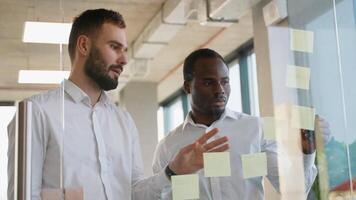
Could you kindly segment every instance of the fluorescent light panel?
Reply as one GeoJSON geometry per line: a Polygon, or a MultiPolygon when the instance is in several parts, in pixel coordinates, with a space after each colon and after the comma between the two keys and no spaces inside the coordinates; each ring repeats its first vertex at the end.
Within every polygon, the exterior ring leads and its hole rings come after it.
{"type": "Polygon", "coordinates": [[[39,43],[60,44],[68,44],[69,36],[72,24],[70,23],[56,23],[44,22],[40,22],[26,21],[25,24],[23,39],[23,42],[28,43],[39,43]]]}
{"type": "Polygon", "coordinates": [[[62,83],[63,79],[67,79],[69,77],[70,71],[59,71],[51,70],[53,71],[41,70],[20,70],[18,76],[18,83],[22,83],[41,84],[57,84],[62,83]]]}

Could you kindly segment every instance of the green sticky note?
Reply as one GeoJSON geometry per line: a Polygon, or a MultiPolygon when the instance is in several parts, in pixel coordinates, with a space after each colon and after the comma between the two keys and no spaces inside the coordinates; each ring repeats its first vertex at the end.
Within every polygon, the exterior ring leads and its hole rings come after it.
{"type": "Polygon", "coordinates": [[[213,152],[209,153],[205,153],[203,154],[204,162],[204,173],[205,177],[220,177],[231,176],[230,156],[230,152],[213,152]]]}
{"type": "Polygon", "coordinates": [[[286,75],[286,85],[287,87],[303,89],[307,90],[309,89],[310,77],[310,68],[298,66],[290,65],[287,66],[286,75]]]}
{"type": "Polygon", "coordinates": [[[309,53],[313,53],[314,34],[312,31],[308,31],[295,29],[291,29],[290,32],[290,46],[291,50],[296,51],[309,53]]]}
{"type": "Polygon", "coordinates": [[[173,176],[171,177],[172,187],[172,192],[173,200],[177,200],[194,199],[199,199],[199,179],[197,174],[192,174],[188,175],[179,175],[173,176]]]}
{"type": "Polygon", "coordinates": [[[294,105],[292,106],[291,117],[291,124],[293,128],[296,128],[310,130],[314,130],[315,124],[315,110],[314,108],[301,106],[294,105]]]}
{"type": "Polygon", "coordinates": [[[264,117],[262,118],[263,122],[263,128],[265,139],[271,140],[275,140],[276,138],[276,134],[275,121],[274,117],[264,117]]]}
{"type": "Polygon", "coordinates": [[[262,152],[264,153],[246,154],[241,156],[242,164],[243,176],[245,179],[254,177],[263,176],[267,175],[267,160],[266,153],[262,152]]]}

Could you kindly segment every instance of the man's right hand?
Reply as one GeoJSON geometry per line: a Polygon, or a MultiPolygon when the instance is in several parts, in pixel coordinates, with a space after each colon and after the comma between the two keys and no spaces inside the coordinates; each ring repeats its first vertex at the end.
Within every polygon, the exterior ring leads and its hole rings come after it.
{"type": "Polygon", "coordinates": [[[203,135],[199,138],[193,143],[186,146],[182,148],[179,152],[169,164],[169,168],[176,174],[187,174],[194,173],[202,168],[203,168],[203,153],[212,152],[223,152],[229,149],[228,140],[227,136],[219,138],[208,143],[206,143],[208,140],[218,133],[218,129],[214,127],[214,129],[210,131],[203,135]]]}

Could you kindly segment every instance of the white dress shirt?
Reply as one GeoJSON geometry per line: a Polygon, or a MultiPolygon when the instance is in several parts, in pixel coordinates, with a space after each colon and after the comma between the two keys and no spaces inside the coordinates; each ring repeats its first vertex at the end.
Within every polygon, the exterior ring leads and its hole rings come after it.
{"type": "MultiPolygon", "coordinates": [[[[168,163],[175,154],[184,146],[191,143],[201,136],[206,131],[215,127],[219,129],[218,137],[226,136],[229,138],[231,171],[231,177],[218,177],[208,178],[204,177],[203,170],[198,171],[200,192],[200,199],[207,200],[259,200],[264,198],[264,193],[262,177],[258,177],[246,179],[243,178],[242,170],[241,155],[262,152],[266,152],[267,158],[267,168],[268,173],[267,177],[275,188],[279,190],[279,182],[277,158],[277,145],[275,141],[264,139],[261,123],[259,118],[236,112],[226,109],[222,116],[209,127],[201,124],[195,124],[188,113],[184,122],[163,139],[161,141],[157,147],[154,158],[153,167],[154,173],[159,173],[168,163]]],[[[314,164],[315,153],[308,155],[304,155],[305,185],[307,192],[311,187],[317,174],[317,170],[314,164]]],[[[166,186],[161,195],[161,199],[172,199],[171,188],[166,186]]]]}
{"type": "MultiPolygon", "coordinates": [[[[154,176],[143,179],[143,168],[138,133],[134,123],[128,112],[119,108],[108,99],[107,95],[103,92],[98,102],[92,108],[90,99],[82,90],[69,80],[65,80],[59,88],[29,98],[33,105],[32,124],[32,169],[31,192],[32,200],[40,199],[40,193],[42,188],[59,188],[62,182],[64,187],[83,187],[85,200],[117,200],[142,199],[158,199],[163,187],[171,185],[163,170],[154,176]],[[60,151],[62,146],[63,153],[61,157],[60,151]]],[[[9,168],[9,199],[12,199],[14,170],[13,172],[15,124],[14,120],[9,126],[9,168]]]]}

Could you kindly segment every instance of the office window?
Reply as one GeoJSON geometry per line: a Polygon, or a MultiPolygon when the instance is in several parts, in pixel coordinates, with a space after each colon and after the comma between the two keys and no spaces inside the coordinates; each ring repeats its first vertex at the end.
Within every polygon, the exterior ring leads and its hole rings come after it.
{"type": "Polygon", "coordinates": [[[182,101],[180,97],[176,99],[168,106],[166,106],[164,111],[165,116],[169,116],[165,119],[167,119],[167,126],[166,131],[169,131],[173,129],[181,123],[183,122],[184,118],[183,110],[182,105],[182,101]]]}
{"type": "Polygon", "coordinates": [[[187,96],[184,92],[183,90],[179,90],[178,92],[172,95],[172,96],[162,103],[158,111],[158,115],[159,123],[161,123],[161,125],[159,125],[159,138],[168,133],[179,125],[183,122],[190,108],[188,104],[187,96]],[[163,132],[164,134],[161,133],[163,132]]]}
{"type": "Polygon", "coordinates": [[[157,120],[158,136],[158,141],[159,141],[164,138],[165,134],[164,127],[164,120],[163,107],[161,106],[159,106],[159,109],[157,111],[157,120]]]}
{"type": "Polygon", "coordinates": [[[254,52],[252,52],[248,55],[247,60],[248,58],[248,74],[249,84],[250,106],[250,110],[251,110],[250,114],[256,116],[260,116],[259,106],[258,87],[257,74],[256,61],[256,57],[254,52]]]}
{"type": "Polygon", "coordinates": [[[231,90],[229,100],[227,104],[227,107],[232,110],[240,112],[242,112],[241,92],[240,75],[240,67],[237,59],[234,61],[228,64],[230,69],[229,71],[230,83],[231,90]]]}
{"type": "Polygon", "coordinates": [[[226,61],[230,69],[230,80],[231,92],[229,101],[227,105],[230,109],[240,112],[242,112],[256,116],[260,116],[259,115],[258,88],[256,66],[256,59],[255,54],[253,51],[252,43],[250,43],[246,46],[236,50],[226,57],[226,61]]]}

